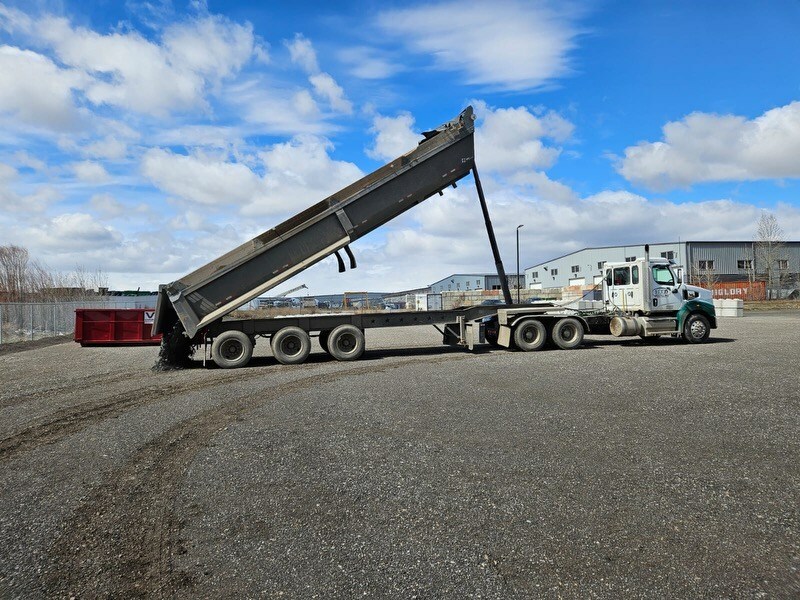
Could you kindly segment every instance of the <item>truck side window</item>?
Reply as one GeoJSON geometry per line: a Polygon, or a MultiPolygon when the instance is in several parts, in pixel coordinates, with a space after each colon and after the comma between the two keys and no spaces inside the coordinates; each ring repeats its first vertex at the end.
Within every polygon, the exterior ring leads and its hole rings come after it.
{"type": "Polygon", "coordinates": [[[632,267],[632,283],[634,284],[638,284],[639,282],[639,269],[638,265],[632,267]]]}
{"type": "Polygon", "coordinates": [[[674,279],[672,273],[668,267],[664,266],[653,266],[653,276],[654,280],[657,284],[664,285],[674,285],[674,279]]]}
{"type": "Polygon", "coordinates": [[[630,285],[630,267],[619,267],[614,269],[614,286],[623,285],[630,285]]]}
{"type": "Polygon", "coordinates": [[[606,285],[611,287],[612,283],[612,271],[613,270],[610,269],[606,270],[606,285]]]}

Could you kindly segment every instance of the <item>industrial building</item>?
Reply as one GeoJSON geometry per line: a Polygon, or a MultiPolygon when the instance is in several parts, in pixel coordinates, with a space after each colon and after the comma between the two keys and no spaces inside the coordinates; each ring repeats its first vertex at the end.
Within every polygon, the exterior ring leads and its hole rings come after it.
{"type": "MultiPolygon", "coordinates": [[[[683,266],[690,281],[701,285],[720,284],[763,280],[767,270],[761,260],[754,241],[683,241],[677,242],[650,244],[650,256],[670,259],[683,266]]],[[[587,248],[543,262],[525,269],[525,287],[529,289],[555,288],[574,285],[590,285],[600,283],[603,263],[628,261],[644,257],[644,244],[636,245],[614,246],[587,248]]],[[[783,242],[780,250],[775,255],[776,260],[772,269],[774,278],[782,288],[796,286],[800,275],[800,241],[783,242]]]]}
{"type": "MultiPolygon", "coordinates": [[[[430,285],[431,293],[436,294],[451,291],[471,291],[500,290],[501,286],[500,277],[495,273],[485,273],[481,274],[453,274],[430,285]]],[[[510,274],[506,275],[510,289],[515,289],[519,286],[524,284],[524,275],[510,274]]]]}

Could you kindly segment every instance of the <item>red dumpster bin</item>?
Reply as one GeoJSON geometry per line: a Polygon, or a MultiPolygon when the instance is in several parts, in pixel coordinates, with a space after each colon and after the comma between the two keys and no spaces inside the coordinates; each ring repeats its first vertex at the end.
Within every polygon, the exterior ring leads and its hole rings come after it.
{"type": "Polygon", "coordinates": [[[154,313],[154,309],[76,309],[75,330],[75,341],[83,346],[92,345],[158,345],[161,341],[161,334],[153,335],[151,331],[154,313]]]}

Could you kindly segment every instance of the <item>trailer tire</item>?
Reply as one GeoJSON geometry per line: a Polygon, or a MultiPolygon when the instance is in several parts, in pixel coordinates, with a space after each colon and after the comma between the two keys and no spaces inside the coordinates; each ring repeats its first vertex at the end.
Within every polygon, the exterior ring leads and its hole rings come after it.
{"type": "Polygon", "coordinates": [[[251,337],[240,331],[230,330],[222,333],[215,338],[212,344],[211,352],[213,361],[221,368],[237,368],[245,366],[251,359],[253,352],[253,343],[251,337]]]}
{"type": "Polygon", "coordinates": [[[363,353],[365,349],[365,339],[363,331],[352,325],[344,324],[338,326],[331,331],[327,343],[328,353],[337,360],[342,361],[350,361],[358,359],[363,353]]]}
{"type": "Polygon", "coordinates": [[[557,347],[567,350],[576,348],[583,342],[584,332],[583,326],[580,321],[571,317],[559,320],[554,324],[552,332],[552,338],[557,347]]]}
{"type": "Polygon", "coordinates": [[[525,319],[515,325],[514,332],[514,342],[518,349],[528,352],[540,350],[545,344],[547,340],[547,333],[545,325],[541,321],[534,319],[525,319]]]}
{"type": "Polygon", "coordinates": [[[709,338],[710,332],[710,325],[708,319],[701,314],[696,313],[689,316],[684,323],[683,332],[684,339],[690,343],[703,343],[709,338]]]}
{"type": "Polygon", "coordinates": [[[271,343],[272,352],[277,361],[283,364],[299,364],[304,362],[310,354],[311,346],[311,340],[309,334],[301,328],[293,326],[288,326],[281,329],[272,336],[271,343]]]}
{"type": "Polygon", "coordinates": [[[330,354],[328,347],[328,340],[330,336],[330,329],[325,331],[320,331],[318,341],[322,349],[326,354],[330,354]]]}

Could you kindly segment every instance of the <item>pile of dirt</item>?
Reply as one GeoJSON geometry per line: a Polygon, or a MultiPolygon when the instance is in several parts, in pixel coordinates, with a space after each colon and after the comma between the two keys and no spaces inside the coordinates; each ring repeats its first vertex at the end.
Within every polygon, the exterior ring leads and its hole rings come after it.
{"type": "Polygon", "coordinates": [[[152,369],[155,371],[164,371],[187,368],[192,365],[192,358],[195,349],[191,342],[190,338],[186,335],[182,324],[178,321],[169,332],[165,332],[162,336],[162,340],[157,360],[152,369]]]}

